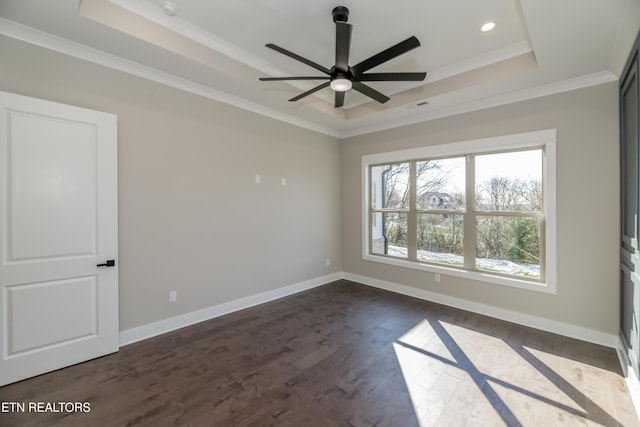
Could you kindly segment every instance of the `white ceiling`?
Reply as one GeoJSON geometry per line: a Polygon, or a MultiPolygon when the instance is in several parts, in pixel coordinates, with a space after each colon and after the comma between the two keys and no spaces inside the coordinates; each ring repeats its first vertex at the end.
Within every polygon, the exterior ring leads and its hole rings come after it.
{"type": "Polygon", "coordinates": [[[578,88],[617,79],[640,26],[640,0],[398,0],[391,2],[372,0],[250,0],[171,0],[179,10],[176,16],[167,16],[160,7],[164,0],[4,0],[0,1],[0,34],[43,46],[199,94],[307,128],[339,137],[344,137],[578,88]],[[350,9],[349,23],[353,25],[350,65],[357,63],[415,34],[422,46],[371,70],[377,72],[404,71],[427,71],[425,82],[401,83],[372,82],[368,84],[392,98],[386,105],[379,104],[353,90],[347,92],[345,108],[333,108],[333,93],[329,87],[294,103],[286,101],[322,82],[259,82],[258,77],[322,74],[312,68],[265,47],[265,43],[274,43],[329,68],[334,64],[335,28],[330,11],[339,4],[350,9]],[[496,29],[484,34],[478,28],[487,21],[495,21],[496,29]]]}

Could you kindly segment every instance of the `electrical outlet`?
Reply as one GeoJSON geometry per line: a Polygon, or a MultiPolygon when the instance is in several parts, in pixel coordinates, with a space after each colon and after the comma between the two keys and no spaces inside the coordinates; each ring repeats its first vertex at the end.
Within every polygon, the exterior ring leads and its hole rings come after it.
{"type": "Polygon", "coordinates": [[[257,174],[255,176],[255,182],[256,184],[260,184],[261,182],[261,176],[257,174]]]}
{"type": "Polygon", "coordinates": [[[440,282],[441,278],[441,277],[439,273],[435,273],[434,278],[435,282],[440,282]]]}
{"type": "Polygon", "coordinates": [[[284,186],[286,185],[286,178],[282,177],[284,178],[281,178],[281,185],[284,186]]]}
{"type": "Polygon", "coordinates": [[[169,302],[172,303],[173,303],[177,301],[177,291],[170,291],[169,294],[169,302]]]}
{"type": "Polygon", "coordinates": [[[331,265],[331,261],[330,258],[327,258],[326,261],[326,265],[327,267],[331,265]]]}

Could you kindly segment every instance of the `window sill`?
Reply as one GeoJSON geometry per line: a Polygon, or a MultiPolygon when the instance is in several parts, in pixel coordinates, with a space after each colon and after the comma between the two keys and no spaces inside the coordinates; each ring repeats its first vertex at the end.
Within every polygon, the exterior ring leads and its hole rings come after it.
{"type": "Polygon", "coordinates": [[[453,268],[431,264],[417,262],[400,259],[374,255],[364,254],[363,260],[417,270],[444,275],[485,282],[498,285],[511,287],[545,293],[556,294],[556,285],[549,280],[545,283],[525,280],[514,277],[508,277],[492,274],[488,272],[472,271],[459,268],[453,268]]]}

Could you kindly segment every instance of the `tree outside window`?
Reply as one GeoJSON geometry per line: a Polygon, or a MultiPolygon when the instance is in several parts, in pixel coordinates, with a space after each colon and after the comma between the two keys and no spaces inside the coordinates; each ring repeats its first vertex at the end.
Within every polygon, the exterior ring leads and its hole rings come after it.
{"type": "Polygon", "coordinates": [[[523,150],[505,151],[416,160],[370,166],[370,252],[374,254],[430,264],[485,271],[503,275],[510,275],[540,281],[543,252],[544,217],[542,172],[544,152],[543,148],[523,150]]]}

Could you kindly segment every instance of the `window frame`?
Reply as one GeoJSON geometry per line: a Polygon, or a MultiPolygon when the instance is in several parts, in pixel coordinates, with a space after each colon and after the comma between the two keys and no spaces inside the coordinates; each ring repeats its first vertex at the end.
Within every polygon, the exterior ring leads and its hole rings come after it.
{"type": "MultiPolygon", "coordinates": [[[[362,204],[361,208],[362,228],[362,259],[368,261],[469,279],[501,285],[555,294],[557,290],[556,269],[556,128],[536,131],[443,144],[362,156],[362,204]],[[417,237],[412,234],[416,230],[408,229],[407,244],[408,259],[371,253],[372,241],[370,222],[373,210],[370,209],[371,185],[370,166],[464,156],[469,160],[470,156],[501,152],[524,151],[528,149],[542,149],[542,165],[543,205],[540,235],[542,260],[540,265],[541,280],[534,280],[482,270],[475,269],[475,245],[463,245],[465,260],[465,267],[450,267],[417,260],[417,237]]],[[[469,194],[469,180],[475,182],[475,172],[468,162],[466,168],[467,177],[464,230],[465,239],[471,238],[475,239],[475,220],[477,216],[488,215],[503,215],[501,211],[495,212],[476,211],[473,202],[474,193],[469,194]]],[[[415,206],[415,189],[412,189],[409,208],[401,211],[415,215],[426,211],[415,206]]],[[[459,214],[460,210],[447,210],[448,213],[459,214]]],[[[514,218],[522,213],[511,214],[505,215],[514,218]]],[[[439,213],[439,210],[430,210],[426,213],[439,213]]],[[[416,168],[410,167],[413,176],[416,168]]],[[[415,177],[411,176],[411,182],[415,182],[415,177]]]]}

